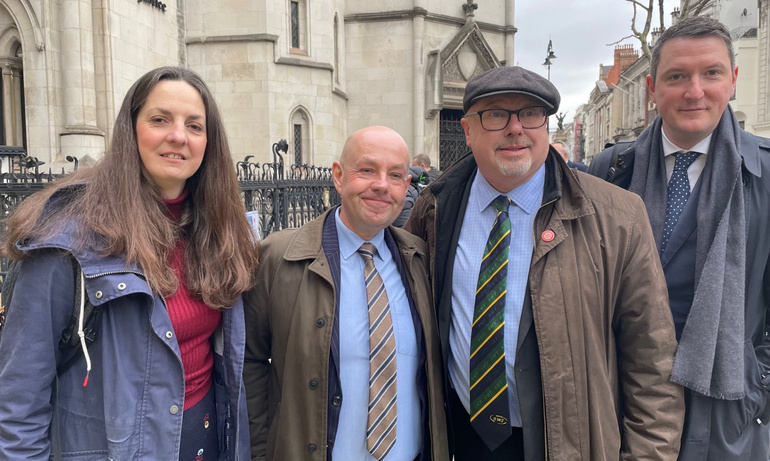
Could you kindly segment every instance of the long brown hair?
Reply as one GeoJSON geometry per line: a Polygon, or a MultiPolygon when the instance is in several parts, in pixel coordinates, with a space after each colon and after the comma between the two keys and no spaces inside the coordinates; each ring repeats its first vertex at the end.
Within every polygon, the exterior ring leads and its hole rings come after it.
{"type": "Polygon", "coordinates": [[[122,255],[128,263],[137,263],[142,269],[152,290],[166,296],[176,292],[178,281],[167,261],[180,236],[186,238],[185,269],[186,286],[193,297],[198,297],[211,307],[220,308],[232,305],[240,294],[253,286],[258,254],[247,219],[222,120],[214,98],[202,79],[191,70],[175,67],[162,67],[146,73],[128,90],[117,117],[109,150],[93,167],[71,174],[25,200],[7,220],[7,238],[3,244],[3,254],[18,260],[25,256],[14,246],[17,241],[33,238],[45,239],[60,232],[63,224],[75,218],[82,226],[76,236],[76,249],[99,248],[101,256],[122,255]],[[189,212],[179,225],[168,217],[159,189],[153,184],[140,159],[135,130],[137,115],[155,86],[162,80],[185,81],[201,94],[206,114],[207,143],[201,166],[187,181],[189,212]],[[45,206],[55,193],[72,190],[74,197],[43,216],[45,206]]]}

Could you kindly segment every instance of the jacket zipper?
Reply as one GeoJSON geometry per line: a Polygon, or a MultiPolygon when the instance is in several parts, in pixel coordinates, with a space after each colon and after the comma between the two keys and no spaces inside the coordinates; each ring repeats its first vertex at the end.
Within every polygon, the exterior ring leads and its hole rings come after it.
{"type": "MultiPolygon", "coordinates": [[[[548,442],[548,425],[546,411],[545,393],[543,392],[542,404],[543,420],[544,448],[545,461],[548,461],[549,457],[548,442]]],[[[533,250],[537,244],[536,232],[535,225],[536,227],[537,215],[533,224],[533,231],[532,235],[533,241],[533,250]]],[[[553,203],[558,199],[555,198],[543,204],[539,207],[538,212],[547,206],[553,203]]],[[[533,324],[534,322],[534,308],[533,310],[533,324]]],[[[541,382],[542,380],[542,374],[541,376],[541,382]]],[[[539,356],[539,360],[541,359],[539,356]]]]}
{"type": "Polygon", "coordinates": [[[126,271],[113,271],[103,272],[92,275],[85,275],[85,278],[89,279],[93,279],[104,276],[108,275],[125,274],[131,273],[139,276],[146,280],[145,276],[142,272],[125,270],[126,271]]]}
{"type": "MultiPolygon", "coordinates": [[[[434,242],[434,246],[433,250],[435,254],[435,241],[438,235],[437,231],[438,213],[437,198],[434,194],[430,194],[433,199],[434,218],[433,222],[434,242]]],[[[435,275],[435,255],[434,253],[430,259],[430,273],[435,275]]],[[[435,299],[436,294],[435,289],[435,280],[437,277],[433,276],[431,282],[432,293],[435,299]]],[[[439,301],[434,299],[434,305],[439,301]]],[[[438,324],[438,319],[436,323],[438,324]]]]}

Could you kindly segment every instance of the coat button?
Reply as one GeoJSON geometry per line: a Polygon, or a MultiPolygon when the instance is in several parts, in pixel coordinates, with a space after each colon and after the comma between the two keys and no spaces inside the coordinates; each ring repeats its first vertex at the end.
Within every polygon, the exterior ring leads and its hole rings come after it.
{"type": "Polygon", "coordinates": [[[314,444],[308,444],[307,448],[307,452],[310,453],[312,453],[316,451],[317,450],[317,446],[314,444]]]}
{"type": "Polygon", "coordinates": [[[95,293],[95,297],[98,299],[101,299],[103,297],[103,293],[102,291],[98,291],[95,293]]]}
{"type": "Polygon", "coordinates": [[[318,381],[314,379],[312,379],[309,383],[310,390],[311,389],[317,389],[318,385],[318,381]]]}
{"type": "Polygon", "coordinates": [[[334,396],[332,402],[333,406],[339,407],[341,405],[342,401],[342,396],[338,395],[336,396],[334,396]]]}
{"type": "Polygon", "coordinates": [[[318,318],[316,321],[316,326],[320,328],[324,326],[325,324],[325,320],[322,318],[318,318]]]}
{"type": "Polygon", "coordinates": [[[170,414],[175,415],[179,413],[179,407],[176,405],[172,405],[170,408],[170,414]]]}
{"type": "Polygon", "coordinates": [[[165,334],[166,338],[168,339],[172,339],[173,337],[173,332],[171,331],[167,331],[165,334]]]}
{"type": "Polygon", "coordinates": [[[122,282],[117,285],[118,290],[122,291],[126,289],[126,284],[122,282]]]}

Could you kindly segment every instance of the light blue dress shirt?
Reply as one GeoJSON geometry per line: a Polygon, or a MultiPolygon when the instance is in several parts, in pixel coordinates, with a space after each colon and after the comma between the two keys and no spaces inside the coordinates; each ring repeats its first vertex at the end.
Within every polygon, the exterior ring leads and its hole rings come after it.
{"type": "MultiPolygon", "coordinates": [[[[491,201],[502,194],[490,185],[481,173],[477,173],[471,188],[455,255],[452,283],[452,304],[449,343],[450,347],[449,374],[451,382],[466,410],[470,410],[470,346],[477,284],[481,261],[489,234],[493,226],[497,213],[491,201]]],[[[505,306],[504,347],[509,400],[511,426],[522,427],[521,416],[516,387],[514,369],[519,325],[533,250],[534,219],[542,202],[545,172],[544,164],[529,180],[506,194],[513,202],[509,209],[511,232],[505,306]]]]}
{"type": "MultiPolygon", "coordinates": [[[[366,431],[368,407],[369,373],[369,326],[366,290],[364,280],[364,260],[357,251],[365,241],[345,226],[340,219],[338,209],[335,217],[340,250],[341,271],[339,317],[340,347],[340,377],[343,399],[336,438],[332,453],[332,460],[375,460],[366,449],[366,431]]],[[[391,461],[412,461],[420,454],[422,444],[421,409],[418,390],[418,349],[412,315],[401,276],[384,240],[384,231],[380,231],[370,242],[378,249],[373,259],[376,268],[384,282],[390,306],[397,352],[397,419],[396,444],[384,460],[391,461]]]]}

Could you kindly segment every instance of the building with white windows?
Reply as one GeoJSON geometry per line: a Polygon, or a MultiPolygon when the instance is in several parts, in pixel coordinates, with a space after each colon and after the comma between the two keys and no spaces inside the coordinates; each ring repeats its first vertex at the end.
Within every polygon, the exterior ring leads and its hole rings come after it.
{"type": "Polygon", "coordinates": [[[412,154],[425,153],[443,168],[466,150],[459,123],[464,85],[470,77],[489,68],[514,62],[514,0],[463,1],[429,0],[392,0],[384,3],[361,0],[176,0],[0,0],[1,146],[17,146],[52,167],[72,169],[66,156],[75,156],[85,166],[101,156],[109,142],[112,125],[127,88],[146,71],[162,65],[182,65],[197,71],[211,87],[223,113],[235,161],[252,154],[255,161],[271,161],[270,145],[284,138],[289,141],[288,161],[329,166],[338,155],[348,134],[365,125],[380,124],[394,128],[406,138],[412,154]]]}

